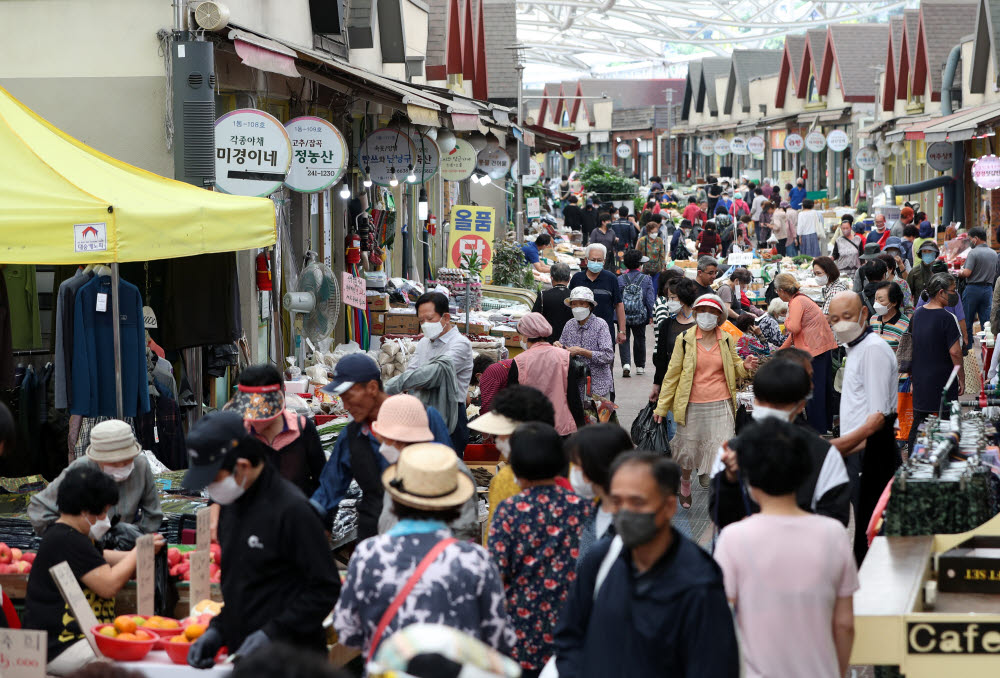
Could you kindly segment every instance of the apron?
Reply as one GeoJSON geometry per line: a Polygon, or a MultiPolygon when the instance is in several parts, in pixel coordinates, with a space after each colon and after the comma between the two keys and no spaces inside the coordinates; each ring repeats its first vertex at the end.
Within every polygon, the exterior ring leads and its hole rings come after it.
{"type": "Polygon", "coordinates": [[[346,433],[349,437],[351,467],[354,478],[362,491],[362,497],[357,506],[358,519],[357,523],[358,539],[362,540],[378,535],[378,520],[382,510],[384,490],[381,479],[382,473],[368,438],[360,432],[360,424],[353,422],[348,426],[346,433]]]}

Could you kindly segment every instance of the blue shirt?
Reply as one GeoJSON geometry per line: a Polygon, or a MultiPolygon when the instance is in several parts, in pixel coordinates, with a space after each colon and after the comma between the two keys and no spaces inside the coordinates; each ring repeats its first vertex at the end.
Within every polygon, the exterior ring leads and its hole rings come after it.
{"type": "Polygon", "coordinates": [[[797,210],[801,209],[802,205],[802,201],[806,198],[807,192],[805,188],[795,185],[789,192],[789,202],[791,207],[797,210]]]}
{"type": "MultiPolygon", "coordinates": [[[[333,451],[321,473],[319,487],[312,496],[311,501],[320,508],[323,515],[330,515],[335,511],[346,495],[353,477],[351,462],[350,439],[345,428],[338,437],[333,451]]],[[[440,413],[434,407],[427,407],[428,422],[435,441],[451,447],[451,437],[440,413]]],[[[362,426],[359,432],[370,444],[381,473],[389,466],[389,462],[380,452],[380,444],[367,426],[362,426]]]]}
{"type": "Polygon", "coordinates": [[[533,264],[539,263],[540,259],[540,255],[537,246],[534,242],[527,242],[522,247],[522,251],[528,263],[533,264]]]}

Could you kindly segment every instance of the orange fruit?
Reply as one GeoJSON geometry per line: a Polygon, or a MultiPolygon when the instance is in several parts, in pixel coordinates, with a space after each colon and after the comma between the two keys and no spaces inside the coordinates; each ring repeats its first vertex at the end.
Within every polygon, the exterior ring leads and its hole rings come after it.
{"type": "Polygon", "coordinates": [[[98,631],[100,634],[111,638],[114,638],[118,636],[118,632],[116,630],[113,626],[106,626],[98,631]]]}
{"type": "Polygon", "coordinates": [[[136,634],[128,632],[124,632],[119,634],[117,638],[119,640],[123,640],[134,641],[141,640],[136,634]]]}
{"type": "Polygon", "coordinates": [[[183,643],[187,644],[190,642],[184,634],[181,634],[171,637],[169,642],[176,643],[183,643]]]}
{"type": "Polygon", "coordinates": [[[114,626],[117,631],[121,633],[134,633],[137,627],[133,617],[129,616],[119,616],[114,621],[114,626]]]}
{"type": "Polygon", "coordinates": [[[161,618],[160,624],[160,628],[165,629],[176,629],[180,628],[180,624],[177,620],[168,618],[161,618]]]}
{"type": "Polygon", "coordinates": [[[141,630],[137,630],[135,634],[138,639],[143,640],[149,640],[153,638],[148,632],[141,630]]]}
{"type": "Polygon", "coordinates": [[[186,627],[183,634],[188,640],[193,641],[201,636],[206,631],[206,625],[196,623],[192,623],[186,627]]]}

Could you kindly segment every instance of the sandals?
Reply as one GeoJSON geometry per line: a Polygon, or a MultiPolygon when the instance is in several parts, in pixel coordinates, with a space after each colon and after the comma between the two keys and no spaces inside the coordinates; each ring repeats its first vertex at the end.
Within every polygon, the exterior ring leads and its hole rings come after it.
{"type": "Polygon", "coordinates": [[[679,499],[681,507],[685,509],[690,509],[692,505],[691,484],[690,480],[683,480],[682,478],[680,486],[680,494],[679,499]]]}

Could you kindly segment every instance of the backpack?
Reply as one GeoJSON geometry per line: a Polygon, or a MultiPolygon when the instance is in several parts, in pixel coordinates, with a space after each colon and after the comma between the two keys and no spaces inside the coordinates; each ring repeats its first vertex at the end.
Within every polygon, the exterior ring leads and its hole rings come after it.
{"type": "Polygon", "coordinates": [[[746,203],[742,200],[738,205],[735,216],[737,220],[741,217],[745,215],[749,215],[749,211],[746,208],[746,203]]]}
{"type": "Polygon", "coordinates": [[[626,321],[626,325],[643,325],[648,319],[648,312],[643,298],[642,283],[646,275],[639,272],[638,277],[631,277],[627,274],[624,275],[625,284],[622,295],[626,321]]]}
{"type": "Polygon", "coordinates": [[[726,214],[718,214],[715,218],[716,226],[722,241],[731,241],[734,236],[734,228],[733,221],[730,215],[726,214]]]}

